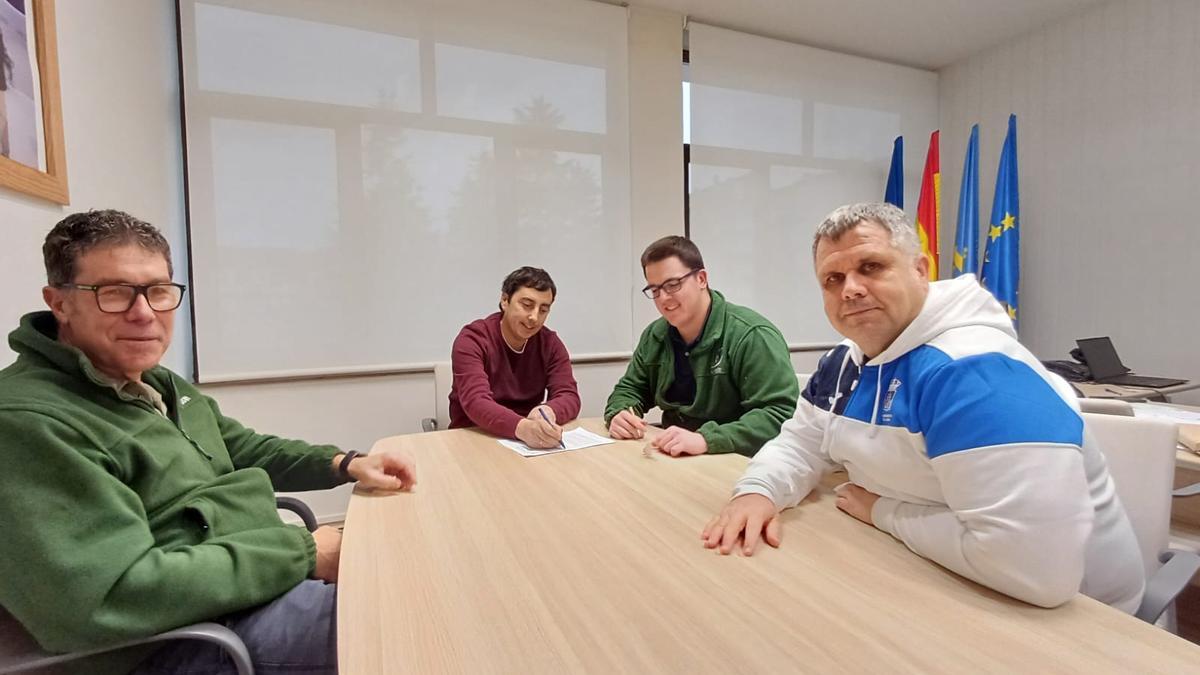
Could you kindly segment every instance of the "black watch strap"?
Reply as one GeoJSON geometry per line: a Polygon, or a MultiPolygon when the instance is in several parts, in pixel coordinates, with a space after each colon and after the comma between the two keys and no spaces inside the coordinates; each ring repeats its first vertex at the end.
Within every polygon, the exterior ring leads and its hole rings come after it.
{"type": "Polygon", "coordinates": [[[351,462],[356,458],[364,456],[360,453],[351,449],[350,451],[346,452],[338,467],[338,472],[339,476],[348,482],[356,482],[356,479],[350,475],[348,469],[351,462]]]}

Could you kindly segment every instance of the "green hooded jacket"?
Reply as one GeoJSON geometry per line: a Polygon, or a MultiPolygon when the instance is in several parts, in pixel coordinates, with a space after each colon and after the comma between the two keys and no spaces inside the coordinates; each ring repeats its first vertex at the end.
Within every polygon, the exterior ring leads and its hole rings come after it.
{"type": "MultiPolygon", "coordinates": [[[[259,434],[222,415],[215,401],[163,366],[144,372],[142,380],[163,395],[168,411],[166,418],[146,402],[120,394],[103,381],[83,352],[56,341],[57,327],[52,313],[27,314],[8,340],[19,359],[0,373],[0,540],[0,605],[21,622],[45,650],[75,651],[136,638],[263,604],[285,593],[310,575],[315,563],[315,542],[304,528],[283,524],[274,505],[275,490],[295,491],[328,488],[340,483],[330,465],[338,449],[259,434]]],[[[126,672],[148,652],[119,653],[87,667],[98,672],[126,672]]]]}
{"type": "Polygon", "coordinates": [[[663,426],[676,425],[698,432],[705,438],[709,453],[737,452],[749,456],[778,434],[783,423],[794,414],[799,394],[799,387],[784,337],[775,326],[753,310],[727,302],[721,293],[712,290],[710,312],[699,343],[687,353],[696,379],[696,396],[691,404],[682,406],[666,400],[665,393],[674,380],[674,354],[668,333],[669,323],[661,317],[650,324],[642,334],[626,372],[609,396],[604,416],[606,424],[623,409],[632,408],[640,416],[656,405],[663,410],[663,426]]]}

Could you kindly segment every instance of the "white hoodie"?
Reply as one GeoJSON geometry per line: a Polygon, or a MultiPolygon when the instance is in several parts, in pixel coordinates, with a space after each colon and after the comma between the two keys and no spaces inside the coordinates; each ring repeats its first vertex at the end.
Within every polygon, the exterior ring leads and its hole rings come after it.
{"type": "Polygon", "coordinates": [[[797,505],[829,470],[844,465],[852,482],[882,496],[871,511],[875,526],[902,541],[914,552],[997,591],[1040,606],[1057,606],[1080,592],[1132,614],[1138,608],[1144,588],[1144,570],[1136,539],[1095,441],[1085,429],[1073,391],[1018,342],[1009,317],[988,292],[970,275],[932,284],[921,312],[885,351],[865,364],[860,347],[846,340],[825,355],[803,391],[794,417],[755,455],[733,494],[760,493],[782,509],[797,505]]]}

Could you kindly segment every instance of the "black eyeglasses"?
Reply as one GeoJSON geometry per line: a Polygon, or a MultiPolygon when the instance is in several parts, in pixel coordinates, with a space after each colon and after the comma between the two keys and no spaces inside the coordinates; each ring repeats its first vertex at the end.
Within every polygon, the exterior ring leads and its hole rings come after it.
{"type": "Polygon", "coordinates": [[[673,295],[680,290],[684,281],[688,278],[698,273],[702,269],[695,269],[682,276],[669,279],[657,285],[648,285],[642,289],[643,294],[650,299],[657,299],[663,291],[669,295],[673,295]]]}
{"type": "Polygon", "coordinates": [[[85,284],[60,284],[58,288],[68,288],[93,292],[100,312],[111,313],[125,313],[133,307],[139,295],[145,297],[151,309],[157,312],[165,312],[175,310],[181,303],[186,286],[178,283],[159,283],[146,285],[118,284],[89,285],[85,284]]]}

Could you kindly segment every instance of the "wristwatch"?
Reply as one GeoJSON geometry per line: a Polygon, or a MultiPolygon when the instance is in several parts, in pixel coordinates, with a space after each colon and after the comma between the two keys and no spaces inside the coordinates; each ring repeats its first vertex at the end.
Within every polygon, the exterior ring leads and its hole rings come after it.
{"type": "Polygon", "coordinates": [[[338,473],[341,478],[348,482],[357,482],[357,480],[348,471],[350,463],[355,459],[366,455],[353,450],[347,451],[338,466],[338,473]]]}

